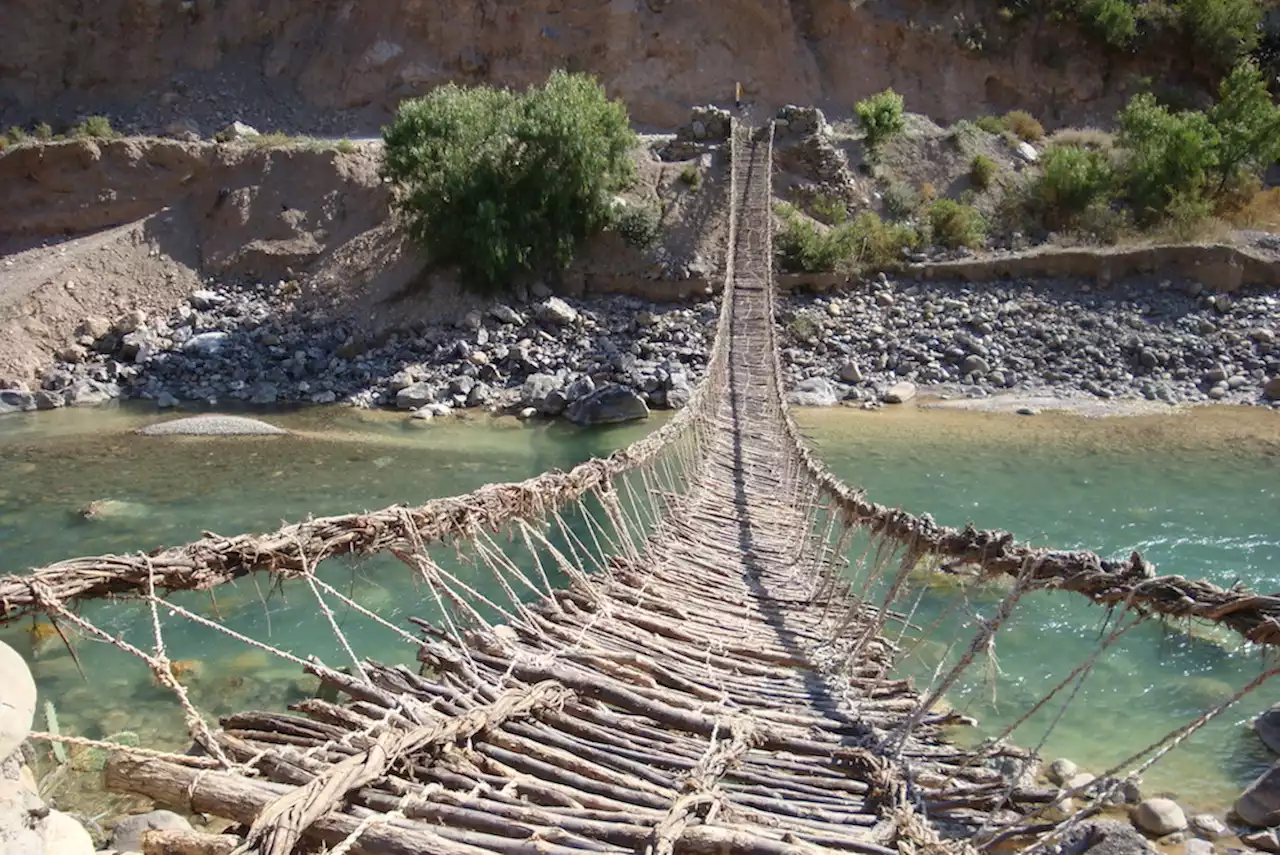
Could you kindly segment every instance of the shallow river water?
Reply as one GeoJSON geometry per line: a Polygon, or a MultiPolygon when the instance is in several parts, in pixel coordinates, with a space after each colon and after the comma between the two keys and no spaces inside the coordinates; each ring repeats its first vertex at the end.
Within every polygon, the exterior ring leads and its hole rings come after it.
{"type": "MultiPolygon", "coordinates": [[[[638,438],[658,423],[584,432],[561,424],[520,426],[508,420],[421,423],[378,412],[328,409],[269,417],[298,433],[285,438],[145,438],[130,431],[158,416],[121,410],[41,413],[0,420],[0,572],[14,572],[76,555],[131,551],[184,542],[208,531],[224,534],[274,529],[284,521],[422,501],[581,462],[638,438]],[[79,510],[98,500],[110,500],[96,519],[83,519],[79,510]]],[[[1138,549],[1164,571],[1272,592],[1280,587],[1280,416],[1261,410],[1212,410],[1189,415],[1097,420],[1048,415],[1032,418],[898,408],[871,414],[843,410],[803,413],[802,422],[833,470],[883,502],[934,515],[939,522],[1007,528],[1039,545],[1094,549],[1112,557],[1138,549]]],[[[1103,656],[1041,749],[1047,757],[1067,756],[1096,774],[1224,699],[1258,673],[1263,663],[1225,634],[1151,624],[1130,632],[1103,656]]],[[[79,667],[48,627],[27,621],[0,634],[31,660],[44,700],[52,701],[60,731],[99,739],[133,732],[146,744],[185,748],[180,710],[142,664],[100,639],[72,635],[79,667]]],[[[1061,592],[1025,597],[997,641],[994,668],[977,668],[948,694],[952,704],[981,721],[980,736],[998,732],[1094,650],[1106,612],[1061,592]]],[[[284,705],[312,694],[316,684],[294,664],[162,609],[160,616],[170,659],[179,660],[195,706],[213,715],[284,705]]],[[[1222,811],[1268,758],[1241,723],[1280,694],[1271,684],[1243,701],[1147,773],[1145,791],[1175,793],[1189,805],[1222,811]]],[[[286,651],[342,665],[342,650],[308,590],[271,591],[264,580],[174,598],[182,607],[286,651]]],[[[381,558],[325,568],[324,578],[391,623],[411,630],[405,618],[430,612],[402,564],[381,558]]],[[[926,681],[951,641],[967,647],[977,615],[990,616],[1004,591],[970,589],[967,603],[944,617],[946,630],[919,646],[908,667],[926,681]]],[[[82,611],[94,624],[147,650],[153,643],[150,612],[134,604],[90,603],[82,611]]],[[[411,661],[414,649],[394,632],[338,611],[335,616],[360,654],[388,661],[411,661]]],[[[914,621],[927,625],[954,600],[954,591],[935,587],[921,601],[914,621]]],[[[1022,746],[1038,744],[1057,709],[1050,706],[1013,736],[1022,746]]]]}

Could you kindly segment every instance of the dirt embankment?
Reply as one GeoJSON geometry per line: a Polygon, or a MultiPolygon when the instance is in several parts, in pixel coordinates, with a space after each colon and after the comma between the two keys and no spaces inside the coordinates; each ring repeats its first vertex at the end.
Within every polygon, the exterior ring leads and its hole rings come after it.
{"type": "Polygon", "coordinates": [[[1000,24],[990,3],[974,0],[726,0],[714,3],[673,3],[668,0],[612,0],[608,3],[565,3],[560,0],[387,0],[371,4],[340,0],[238,0],[159,3],[148,0],[96,0],[92,3],[7,0],[0,15],[7,47],[0,57],[0,120],[26,122],[97,110],[138,129],[155,130],[178,118],[194,119],[205,131],[233,117],[295,132],[372,133],[398,101],[448,81],[522,86],[541,81],[552,68],[591,71],[627,103],[638,123],[672,128],[693,104],[728,103],[739,80],[753,102],[768,110],[785,103],[818,104],[837,115],[858,99],[890,85],[905,96],[909,108],[943,121],[1016,108],[1029,109],[1049,125],[1107,120],[1131,93],[1154,80],[1197,88],[1193,57],[1173,44],[1165,56],[1104,54],[1096,41],[1064,22],[1000,24]]]}
{"type": "MultiPolygon", "coordinates": [[[[80,337],[87,318],[112,321],[134,310],[167,315],[210,279],[294,284],[312,309],[371,335],[464,312],[472,304],[445,272],[425,271],[423,260],[405,241],[391,218],[389,187],[378,177],[379,150],[371,143],[346,153],[314,144],[284,149],[151,139],[125,139],[106,142],[80,141],[13,148],[0,157],[0,379],[29,380],[80,337]]],[[[661,244],[642,254],[608,233],[591,244],[558,285],[567,293],[624,291],[657,299],[677,299],[703,290],[718,265],[723,228],[725,167],[708,154],[689,163],[659,161],[648,143],[636,151],[640,177],[627,196],[664,212],[661,244]],[[687,165],[703,176],[700,189],[691,188],[679,177],[687,165]]]]}

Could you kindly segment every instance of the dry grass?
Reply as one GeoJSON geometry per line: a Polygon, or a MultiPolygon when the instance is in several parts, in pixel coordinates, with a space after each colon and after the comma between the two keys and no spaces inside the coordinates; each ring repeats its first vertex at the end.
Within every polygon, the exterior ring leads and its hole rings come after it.
{"type": "Polygon", "coordinates": [[[1072,145],[1088,149],[1103,151],[1110,151],[1114,145],[1114,135],[1109,132],[1095,128],[1087,127],[1085,128],[1066,128],[1055,132],[1048,139],[1048,145],[1072,145]]]}
{"type": "Polygon", "coordinates": [[[1259,190],[1241,207],[1227,215],[1228,221],[1236,227],[1276,232],[1280,232],[1280,186],[1267,189],[1259,190]]]}
{"type": "Polygon", "coordinates": [[[1019,138],[1030,143],[1038,142],[1045,137],[1044,129],[1040,122],[1028,113],[1019,109],[1006,113],[1004,120],[1006,127],[1019,138]]]}

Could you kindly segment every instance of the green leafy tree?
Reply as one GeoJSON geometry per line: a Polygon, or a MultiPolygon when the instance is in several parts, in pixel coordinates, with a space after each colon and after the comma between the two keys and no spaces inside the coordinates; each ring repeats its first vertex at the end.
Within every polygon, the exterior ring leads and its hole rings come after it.
{"type": "Polygon", "coordinates": [[[1114,175],[1110,160],[1103,152],[1072,145],[1053,146],[1044,154],[1042,175],[1036,187],[1038,197],[1051,228],[1070,224],[1091,207],[1109,201],[1113,190],[1114,175]]]}
{"type": "Polygon", "coordinates": [[[855,104],[855,110],[859,123],[864,129],[868,148],[875,149],[884,141],[901,132],[905,126],[903,97],[889,88],[855,104]]]}
{"type": "Polygon", "coordinates": [[[1280,156],[1280,108],[1274,104],[1256,63],[1250,59],[1238,64],[1220,84],[1219,102],[1208,111],[1208,119],[1215,129],[1217,136],[1216,160],[1214,168],[1219,178],[1214,193],[1220,193],[1229,185],[1250,173],[1259,174],[1280,156]]]}
{"type": "Polygon", "coordinates": [[[1125,0],[1084,0],[1081,10],[1091,25],[1111,46],[1124,48],[1131,43],[1137,33],[1137,21],[1135,13],[1135,7],[1125,0]]]}
{"type": "Polygon", "coordinates": [[[383,173],[400,185],[396,205],[410,235],[436,263],[458,266],[463,282],[476,290],[492,291],[508,285],[519,273],[569,265],[582,240],[612,223],[612,193],[629,182],[635,168],[629,154],[637,141],[622,103],[609,100],[602,87],[588,75],[554,72],[543,85],[519,94],[485,87],[463,88],[452,84],[402,104],[393,123],[383,131],[385,146],[383,173]]]}
{"type": "Polygon", "coordinates": [[[1130,200],[1139,218],[1149,221],[1159,218],[1174,198],[1190,199],[1202,197],[1206,182],[1217,166],[1218,132],[1205,114],[1192,111],[1172,113],[1147,92],[1134,97],[1118,117],[1120,126],[1117,142],[1127,153],[1126,184],[1130,200]]]}
{"type": "Polygon", "coordinates": [[[1182,0],[1178,6],[1181,21],[1196,50],[1205,54],[1222,68],[1230,67],[1257,46],[1260,37],[1258,25],[1262,18],[1262,10],[1256,0],[1182,0]]]}

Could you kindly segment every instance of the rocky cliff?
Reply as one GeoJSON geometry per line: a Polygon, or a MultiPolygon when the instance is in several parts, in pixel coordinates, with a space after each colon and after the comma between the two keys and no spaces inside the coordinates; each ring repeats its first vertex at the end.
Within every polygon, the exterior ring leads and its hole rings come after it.
{"type": "Polygon", "coordinates": [[[0,110],[9,121],[38,121],[48,114],[112,108],[136,125],[216,113],[253,118],[256,103],[269,95],[276,109],[260,111],[260,119],[290,130],[371,131],[397,101],[449,80],[526,86],[556,67],[596,72],[642,124],[674,127],[692,104],[731,101],[735,80],[762,108],[797,102],[846,109],[854,100],[889,86],[904,94],[909,108],[945,121],[1017,107],[1032,111],[1048,124],[1092,122],[1109,116],[1143,77],[1172,82],[1188,74],[1175,58],[1108,56],[1067,24],[974,24],[994,17],[994,4],[978,0],[720,0],[711,4],[648,0],[379,0],[7,0],[0,8],[6,47],[0,54],[0,110]],[[363,110],[358,119],[336,111],[363,110]]]}

